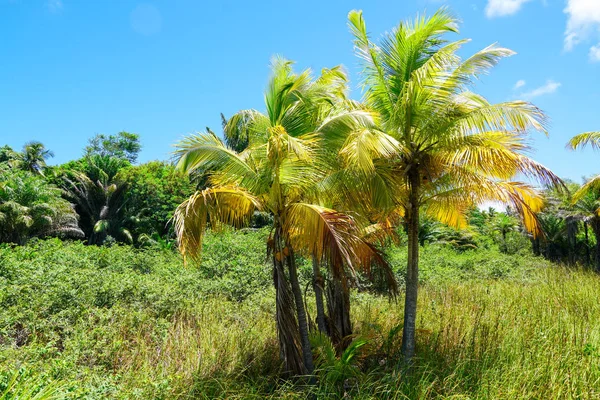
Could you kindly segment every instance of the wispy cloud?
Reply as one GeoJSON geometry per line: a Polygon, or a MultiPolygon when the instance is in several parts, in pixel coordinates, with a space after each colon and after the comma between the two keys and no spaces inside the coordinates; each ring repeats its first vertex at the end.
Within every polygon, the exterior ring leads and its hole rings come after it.
{"type": "Polygon", "coordinates": [[[520,88],[526,85],[526,81],[521,79],[522,80],[519,80],[515,83],[514,88],[515,90],[520,88]]]}
{"type": "Polygon", "coordinates": [[[62,0],[47,0],[46,4],[49,10],[53,12],[58,12],[62,10],[63,8],[63,4],[62,0]]]}
{"type": "Polygon", "coordinates": [[[505,16],[512,15],[518,12],[522,7],[522,5],[533,0],[488,0],[485,10],[486,15],[488,18],[492,18],[505,16]]]}
{"type": "Polygon", "coordinates": [[[544,85],[530,91],[523,93],[519,96],[527,100],[531,100],[538,97],[549,94],[555,93],[561,85],[561,83],[552,80],[548,80],[544,85]]]}
{"type": "MultiPolygon", "coordinates": [[[[565,31],[564,46],[565,50],[570,51],[578,44],[596,34],[600,33],[600,1],[596,0],[567,0],[567,5],[564,11],[568,16],[566,29],[565,31]]],[[[590,49],[590,60],[597,61],[598,50],[600,43],[590,49]]]]}

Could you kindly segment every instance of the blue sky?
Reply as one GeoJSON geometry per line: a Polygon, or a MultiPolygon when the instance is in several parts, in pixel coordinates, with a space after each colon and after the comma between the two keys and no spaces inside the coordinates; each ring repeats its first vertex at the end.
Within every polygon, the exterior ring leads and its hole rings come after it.
{"type": "Polygon", "coordinates": [[[578,180],[583,176],[600,172],[599,156],[590,149],[577,153],[565,150],[565,143],[573,135],[584,131],[600,130],[600,0],[534,0],[292,1],[233,1],[161,0],[141,2],[136,0],[0,0],[0,143],[19,148],[28,140],[40,140],[56,153],[52,163],[59,163],[79,157],[88,139],[96,133],[112,134],[122,130],[141,134],[143,148],[139,161],[169,158],[173,143],[184,135],[210,127],[219,130],[221,111],[227,116],[242,108],[263,108],[262,94],[269,72],[268,67],[270,56],[279,54],[296,61],[298,68],[310,67],[316,70],[342,63],[350,73],[354,97],[360,98],[358,68],[346,22],[347,13],[352,9],[363,9],[369,31],[375,39],[402,20],[425,11],[431,12],[446,4],[462,20],[460,38],[474,39],[462,50],[465,56],[494,42],[517,51],[517,55],[505,60],[489,75],[484,77],[475,89],[494,102],[520,98],[530,100],[543,109],[551,118],[550,137],[534,134],[535,158],[562,176],[578,180]]]}

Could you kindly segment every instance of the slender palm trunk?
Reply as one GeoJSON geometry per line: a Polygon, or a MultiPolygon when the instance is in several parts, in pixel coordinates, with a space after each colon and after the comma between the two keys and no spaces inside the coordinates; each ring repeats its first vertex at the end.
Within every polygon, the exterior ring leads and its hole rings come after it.
{"type": "Polygon", "coordinates": [[[280,352],[280,356],[284,366],[285,371],[296,375],[300,375],[304,374],[304,366],[300,349],[300,339],[298,333],[298,325],[294,314],[293,299],[291,291],[285,274],[283,262],[280,228],[276,226],[275,229],[273,255],[273,274],[274,284],[276,291],[276,323],[280,352]],[[279,258],[276,253],[280,254],[279,258]]]}
{"type": "Polygon", "coordinates": [[[312,376],[314,372],[314,366],[311,346],[310,344],[308,323],[301,288],[299,282],[293,251],[289,249],[289,254],[287,257],[291,286],[296,306],[298,325],[300,336],[302,353],[305,369],[307,374],[312,376]]]}
{"type": "Polygon", "coordinates": [[[326,324],[325,319],[325,314],[323,292],[324,282],[323,277],[320,272],[319,261],[314,255],[312,259],[313,271],[313,289],[315,293],[315,297],[317,313],[317,325],[320,332],[326,334],[327,332],[326,324]]]}
{"type": "Polygon", "coordinates": [[[589,242],[589,238],[588,225],[587,221],[583,221],[584,226],[585,240],[586,260],[586,265],[590,266],[591,262],[590,249],[589,242]]]}
{"type": "Polygon", "coordinates": [[[401,348],[405,363],[410,364],[415,354],[415,339],[418,287],[418,272],[419,250],[418,234],[419,226],[419,195],[420,177],[418,171],[413,167],[408,171],[409,185],[409,202],[406,213],[408,240],[408,258],[406,276],[406,287],[402,344],[401,348]]]}
{"type": "Polygon", "coordinates": [[[592,229],[594,233],[596,241],[595,267],[598,272],[600,272],[600,217],[594,217],[593,221],[592,222],[592,229]]]}
{"type": "Polygon", "coordinates": [[[567,233],[567,237],[569,245],[568,250],[568,260],[570,265],[574,265],[576,261],[576,244],[577,226],[577,222],[572,216],[566,217],[567,233]]]}
{"type": "Polygon", "coordinates": [[[535,256],[539,256],[541,254],[540,247],[540,241],[539,236],[535,236],[537,237],[531,239],[532,245],[532,249],[533,253],[535,256]]]}

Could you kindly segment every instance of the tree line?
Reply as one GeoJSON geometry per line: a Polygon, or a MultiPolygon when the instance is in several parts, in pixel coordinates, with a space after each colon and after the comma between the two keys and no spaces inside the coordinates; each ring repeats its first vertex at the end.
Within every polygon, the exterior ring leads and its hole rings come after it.
{"type": "MultiPolygon", "coordinates": [[[[590,179],[581,186],[563,180],[527,155],[529,133],[535,131],[546,132],[547,115],[533,104],[521,100],[493,104],[471,90],[479,77],[514,52],[493,44],[463,60],[457,53],[466,40],[448,41],[445,35],[458,32],[457,20],[444,8],[429,16],[403,22],[376,42],[370,38],[361,11],[351,11],[347,20],[362,67],[363,98],[359,101],[349,98],[348,78],[341,65],[315,73],[309,70],[296,72],[291,61],[275,56],[264,98],[264,111],[246,109],[224,119],[222,138],[209,129],[177,142],[174,163],[158,162],[134,165],[141,147],[136,134],[98,135],[90,140],[81,159],[51,168],[44,162],[53,155],[40,143],[28,143],[19,153],[6,146],[0,149],[0,242],[24,243],[31,237],[57,236],[84,240],[92,246],[122,242],[140,246],[165,243],[175,237],[186,264],[200,260],[203,236],[207,229],[267,225],[271,231],[265,246],[272,268],[276,299],[276,322],[281,359],[287,372],[311,376],[314,370],[311,337],[325,335],[342,351],[352,334],[349,291],[363,279],[395,296],[400,286],[384,251],[391,243],[404,243],[409,255],[402,287],[405,296],[402,347],[405,365],[411,365],[415,352],[420,247],[436,241],[463,251],[492,244],[504,252],[530,251],[554,261],[600,267],[600,177],[590,179]],[[308,318],[297,266],[300,255],[312,261],[312,293],[317,312],[315,322],[308,318]],[[506,204],[506,211],[481,210],[477,207],[488,200],[506,204]]],[[[569,147],[600,146],[600,132],[588,132],[571,139],[569,147]]]]}

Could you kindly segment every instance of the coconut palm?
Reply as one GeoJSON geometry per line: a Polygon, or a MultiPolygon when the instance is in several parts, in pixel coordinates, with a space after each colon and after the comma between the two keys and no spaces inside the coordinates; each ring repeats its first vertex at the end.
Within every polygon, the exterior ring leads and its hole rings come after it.
{"type": "Polygon", "coordinates": [[[18,154],[18,161],[17,165],[20,169],[37,174],[43,174],[43,170],[46,166],[46,159],[54,157],[54,153],[46,148],[41,142],[33,141],[24,145],[22,152],[18,154]]]}
{"type": "MultiPolygon", "coordinates": [[[[587,229],[589,223],[596,238],[596,254],[595,259],[596,269],[600,272],[600,174],[588,180],[574,193],[572,200],[576,210],[583,219],[587,246],[587,229]]],[[[574,150],[582,148],[589,145],[595,150],[600,149],[600,131],[595,132],[587,132],[574,136],[567,144],[567,148],[574,150]]]]}
{"type": "Polygon", "coordinates": [[[542,207],[542,199],[536,190],[528,184],[512,180],[518,173],[557,185],[560,180],[547,169],[524,155],[528,148],[525,140],[530,129],[545,131],[545,117],[541,110],[523,100],[494,104],[468,90],[478,76],[486,72],[502,58],[514,54],[509,50],[492,45],[463,61],[456,53],[466,40],[447,42],[442,35],[458,31],[456,20],[444,8],[427,18],[421,17],[400,24],[376,44],[369,38],[361,10],[349,13],[349,26],[355,38],[355,49],[363,64],[364,104],[377,114],[377,128],[364,130],[342,149],[349,166],[370,175],[370,193],[377,193],[378,208],[392,215],[402,215],[408,236],[408,254],[402,347],[405,360],[410,362],[415,353],[415,327],[417,304],[419,249],[419,211],[453,226],[464,226],[466,212],[475,205],[490,200],[511,204],[523,217],[525,226],[536,233],[539,228],[534,214],[542,207]]]}
{"type": "Polygon", "coordinates": [[[508,233],[515,231],[520,227],[516,219],[512,216],[506,213],[498,213],[491,221],[492,227],[491,225],[492,231],[496,232],[500,234],[502,243],[501,244],[500,249],[503,253],[507,251],[507,237],[508,233]]]}
{"type": "Polygon", "coordinates": [[[355,118],[345,113],[340,103],[344,101],[346,79],[340,68],[325,70],[314,80],[309,70],[297,74],[293,72],[291,62],[277,58],[273,61],[272,74],[265,95],[266,114],[255,110],[243,110],[230,117],[225,127],[225,136],[229,143],[239,142],[236,137],[244,137],[248,147],[238,153],[211,132],[193,135],[181,141],[177,146],[178,167],[190,174],[204,170],[209,174],[207,188],[196,193],[178,207],[174,219],[180,250],[186,259],[198,258],[204,232],[210,222],[212,228],[217,229],[223,224],[239,226],[247,223],[256,209],[273,214],[273,227],[267,246],[273,265],[274,284],[276,289],[276,320],[281,357],[287,370],[297,373],[313,373],[313,364],[308,332],[308,322],[295,262],[295,255],[300,252],[326,262],[330,266],[350,265],[356,258],[354,252],[355,243],[360,242],[358,226],[351,216],[326,206],[319,183],[330,173],[335,151],[327,150],[331,140],[324,132],[352,125],[346,121],[355,118]]]}

